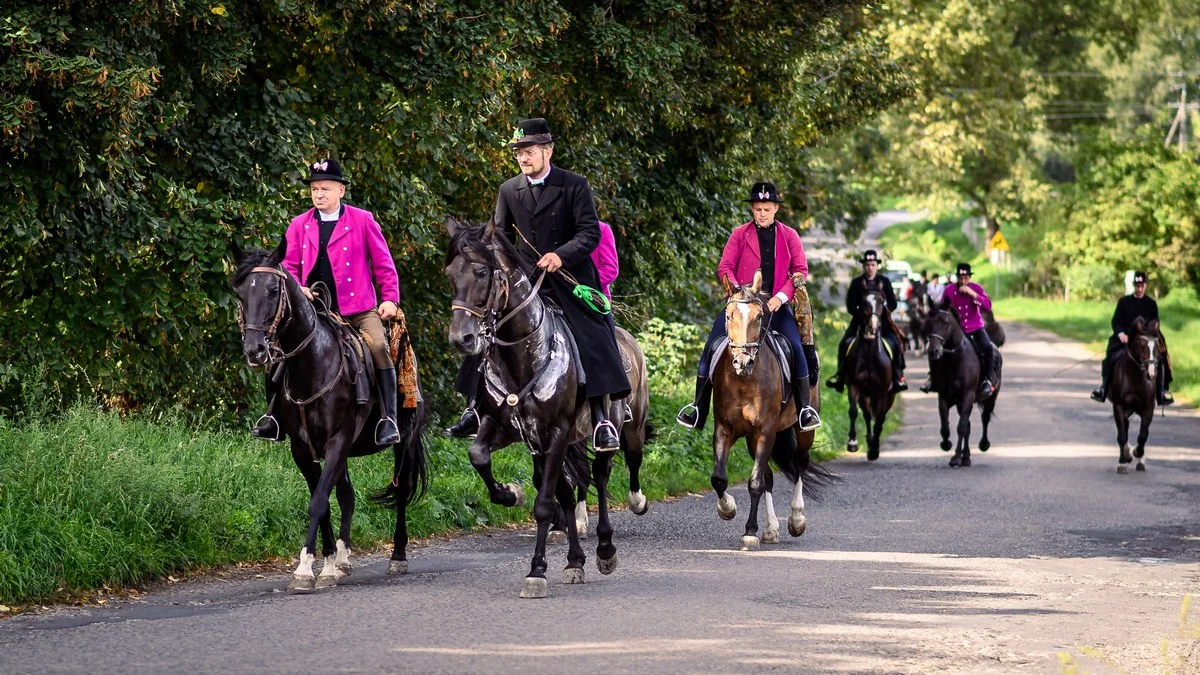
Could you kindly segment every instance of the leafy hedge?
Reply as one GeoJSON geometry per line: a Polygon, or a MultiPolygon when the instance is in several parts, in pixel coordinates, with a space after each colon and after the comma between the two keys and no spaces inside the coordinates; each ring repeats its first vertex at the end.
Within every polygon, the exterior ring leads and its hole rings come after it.
{"type": "Polygon", "coordinates": [[[350,200],[375,212],[401,265],[404,302],[432,395],[443,403],[455,359],[444,342],[449,290],[441,272],[443,213],[486,219],[499,183],[514,170],[502,143],[519,117],[544,115],[562,137],[555,159],[591,178],[604,217],[615,225],[623,266],[616,288],[638,323],[651,316],[694,319],[714,290],[711,269],[730,228],[746,218],[740,198],[751,179],[776,178],[791,203],[783,220],[829,222],[846,213],[859,226],[869,209],[861,189],[843,181],[838,164],[810,154],[820,139],[897,100],[906,85],[878,37],[867,31],[877,14],[867,0],[685,2],[459,1],[327,0],[104,2],[13,0],[0,20],[0,189],[15,197],[0,224],[0,242],[7,263],[0,273],[0,411],[20,409],[20,375],[39,372],[60,406],[82,394],[116,410],[179,404],[189,416],[233,422],[258,395],[258,377],[241,366],[232,296],[227,287],[229,241],[273,245],[291,216],[309,206],[298,172],[314,156],[337,156],[353,181],[350,200]]]}

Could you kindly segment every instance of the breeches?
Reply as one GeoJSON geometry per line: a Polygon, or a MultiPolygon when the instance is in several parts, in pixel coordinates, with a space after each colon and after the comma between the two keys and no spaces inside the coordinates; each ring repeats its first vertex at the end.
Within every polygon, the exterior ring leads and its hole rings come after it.
{"type": "Polygon", "coordinates": [[[376,369],[388,369],[394,367],[390,355],[390,348],[384,330],[382,321],[375,310],[370,310],[344,317],[354,328],[366,335],[373,362],[376,369]]]}

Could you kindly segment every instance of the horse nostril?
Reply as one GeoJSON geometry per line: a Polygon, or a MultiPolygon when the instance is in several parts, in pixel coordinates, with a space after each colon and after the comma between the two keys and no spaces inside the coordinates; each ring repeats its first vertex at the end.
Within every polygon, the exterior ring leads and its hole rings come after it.
{"type": "Polygon", "coordinates": [[[468,333],[462,336],[461,341],[462,345],[469,348],[474,345],[476,337],[472,334],[468,333]]]}

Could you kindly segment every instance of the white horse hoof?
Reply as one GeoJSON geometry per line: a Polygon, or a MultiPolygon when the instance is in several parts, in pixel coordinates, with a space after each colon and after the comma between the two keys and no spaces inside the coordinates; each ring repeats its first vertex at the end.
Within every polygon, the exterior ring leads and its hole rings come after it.
{"type": "Polygon", "coordinates": [[[520,598],[525,599],[535,599],[546,598],[548,594],[548,583],[546,579],[541,577],[526,577],[520,594],[520,598]]]}
{"type": "Polygon", "coordinates": [[[766,544],[776,544],[780,543],[780,534],[778,529],[768,529],[762,534],[761,543],[766,544]]]}
{"type": "Polygon", "coordinates": [[[562,583],[567,584],[583,584],[585,581],[585,573],[583,568],[565,568],[563,571],[562,583]]]}
{"type": "Polygon", "coordinates": [[[567,533],[561,530],[550,530],[547,535],[547,544],[560,544],[565,542],[569,539],[567,533]]]}
{"type": "Polygon", "coordinates": [[[1128,474],[1128,469],[1127,465],[1123,464],[1119,464],[1116,470],[1118,474],[1128,474]]]}
{"type": "Polygon", "coordinates": [[[309,576],[294,576],[292,581],[288,584],[288,592],[305,593],[314,590],[316,583],[315,577],[309,576]]]}
{"type": "Polygon", "coordinates": [[[760,539],[755,536],[743,536],[741,539],[741,550],[758,550],[760,545],[760,539]]]}
{"type": "Polygon", "coordinates": [[[615,571],[618,565],[618,560],[616,556],[606,560],[599,558],[596,559],[597,568],[602,575],[608,575],[615,571]]]}
{"type": "Polygon", "coordinates": [[[789,517],[788,524],[789,533],[794,537],[798,537],[805,533],[806,527],[806,517],[800,513],[789,517]]]}
{"type": "Polygon", "coordinates": [[[578,539],[586,539],[588,535],[589,520],[586,502],[581,501],[577,503],[575,513],[577,532],[578,539]]]}
{"type": "Polygon", "coordinates": [[[524,505],[526,500],[525,494],[523,489],[519,483],[513,482],[505,485],[505,488],[516,495],[516,501],[513,507],[519,507],[524,505]]]}
{"type": "Polygon", "coordinates": [[[408,560],[391,560],[388,565],[387,574],[390,575],[403,575],[408,574],[409,570],[408,560]]]}
{"type": "Polygon", "coordinates": [[[638,492],[628,492],[628,510],[637,515],[644,515],[648,510],[648,501],[640,490],[638,492]]]}
{"type": "Polygon", "coordinates": [[[315,584],[315,588],[318,589],[333,587],[337,586],[341,577],[331,574],[329,575],[321,575],[317,577],[315,584]]]}
{"type": "Polygon", "coordinates": [[[856,440],[849,440],[847,446],[847,450],[852,453],[857,452],[858,448],[858,444],[856,440]]]}
{"type": "Polygon", "coordinates": [[[736,516],[737,509],[736,502],[732,496],[727,493],[718,500],[716,507],[717,515],[723,520],[729,521],[736,516]]]}

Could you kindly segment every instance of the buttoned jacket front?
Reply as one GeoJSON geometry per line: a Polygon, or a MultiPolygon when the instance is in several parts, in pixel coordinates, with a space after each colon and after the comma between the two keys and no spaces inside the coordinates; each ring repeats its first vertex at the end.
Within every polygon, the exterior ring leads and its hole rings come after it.
{"type": "MultiPolygon", "coordinates": [[[[370,212],[344,203],[344,210],[334,229],[326,249],[335,281],[339,309],[343,315],[350,315],[374,309],[384,300],[399,304],[399,288],[396,268],[380,227],[370,212]]],[[[283,263],[284,268],[303,285],[316,263],[319,253],[320,224],[317,218],[317,210],[313,208],[293,219],[286,233],[287,250],[283,263]]]]}
{"type": "MultiPolygon", "coordinates": [[[[752,220],[734,229],[724,249],[718,268],[718,279],[729,278],[732,282],[743,285],[752,283],[755,272],[762,267],[756,224],[752,220]]],[[[790,302],[794,295],[794,285],[791,280],[791,275],[798,272],[808,277],[808,266],[798,231],[776,220],[775,264],[773,280],[763,280],[763,291],[767,291],[772,295],[780,293],[786,296],[786,301],[790,302]]]]}

